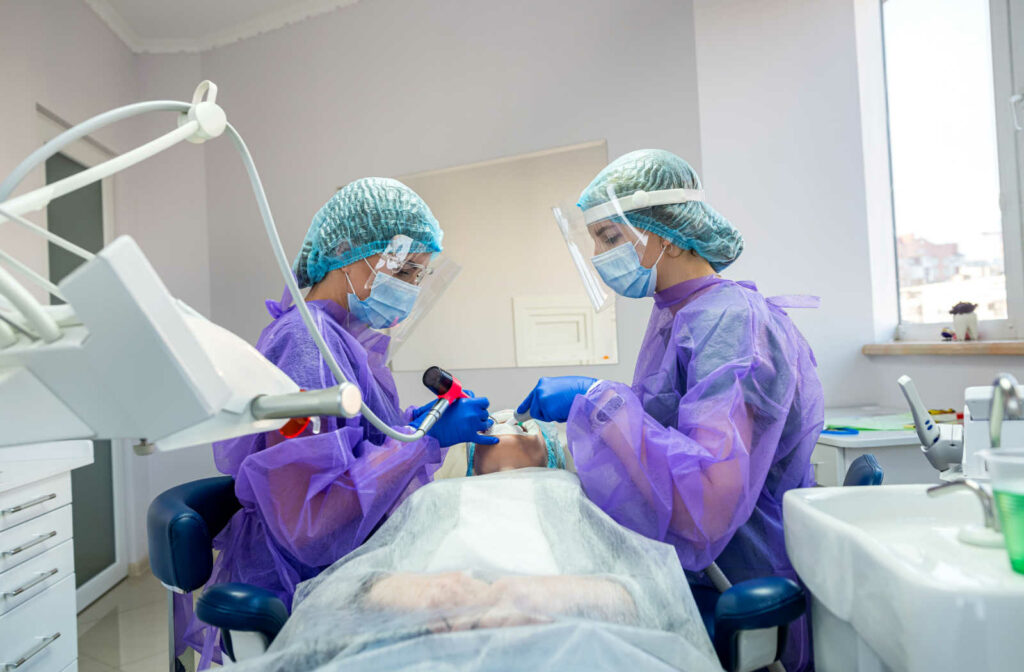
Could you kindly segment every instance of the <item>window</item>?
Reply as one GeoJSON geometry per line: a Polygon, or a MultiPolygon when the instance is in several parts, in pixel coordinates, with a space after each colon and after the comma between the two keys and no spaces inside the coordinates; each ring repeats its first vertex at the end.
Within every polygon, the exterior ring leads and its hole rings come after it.
{"type": "Polygon", "coordinates": [[[949,310],[960,301],[976,304],[983,338],[1018,338],[1013,319],[1021,319],[1022,295],[1020,218],[1016,139],[1011,98],[1014,86],[1009,37],[1009,8],[1005,0],[884,0],[882,5],[894,227],[899,298],[900,339],[935,340],[940,326],[953,322],[949,310]]]}

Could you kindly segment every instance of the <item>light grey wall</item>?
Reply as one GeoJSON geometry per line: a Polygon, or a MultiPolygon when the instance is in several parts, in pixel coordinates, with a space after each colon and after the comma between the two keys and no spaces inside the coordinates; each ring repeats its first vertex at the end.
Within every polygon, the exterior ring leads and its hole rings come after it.
{"type": "Polygon", "coordinates": [[[810,293],[822,297],[821,309],[789,311],[815,350],[830,406],[870,399],[875,392],[872,381],[857,371],[864,363],[858,349],[873,338],[867,235],[853,15],[851,0],[804,2],[797,0],[697,0],[695,7],[704,178],[710,199],[744,234],[747,247],[731,273],[735,276],[755,279],[764,294],[810,293]]]}
{"type": "MultiPolygon", "coordinates": [[[[220,100],[249,145],[259,167],[289,255],[295,254],[313,214],[337,187],[364,175],[393,176],[605,138],[612,157],[640,147],[665,147],[700,164],[692,15],[689,1],[653,0],[641,3],[577,0],[559,2],[479,3],[447,1],[374,0],[203,54],[204,73],[221,85],[220,100]]],[[[217,279],[212,288],[213,318],[219,323],[253,341],[269,319],[261,304],[265,298],[279,298],[283,285],[273,264],[243,172],[227,142],[207,148],[211,264],[217,279]]],[[[517,404],[539,375],[586,372],[629,381],[651,302],[626,300],[617,306],[621,365],[610,367],[465,371],[464,383],[491,397],[496,408],[517,404]]],[[[416,373],[396,375],[402,400],[407,404],[428,400],[416,373]]],[[[478,235],[486,238],[488,222],[483,221],[478,235]]]]}

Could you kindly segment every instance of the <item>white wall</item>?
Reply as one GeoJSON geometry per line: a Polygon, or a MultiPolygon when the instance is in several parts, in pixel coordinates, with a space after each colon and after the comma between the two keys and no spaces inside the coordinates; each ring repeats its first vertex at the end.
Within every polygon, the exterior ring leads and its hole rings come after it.
{"type": "Polygon", "coordinates": [[[695,8],[704,178],[711,202],[743,232],[746,242],[745,252],[730,272],[734,277],[754,278],[765,295],[803,293],[822,296],[822,308],[813,311],[795,310],[790,312],[814,348],[829,404],[842,404],[869,398],[874,392],[872,382],[857,371],[863,364],[858,348],[872,339],[870,283],[863,175],[860,146],[856,56],[851,3],[846,0],[803,2],[796,0],[697,0],[695,8]]]}
{"type": "MultiPolygon", "coordinates": [[[[699,143],[691,7],[689,1],[657,0],[641,3],[577,0],[558,2],[480,3],[445,1],[373,0],[204,54],[204,73],[221,84],[220,100],[249,145],[260,170],[289,255],[295,254],[314,212],[341,185],[364,175],[400,175],[606,138],[611,157],[642,147],[666,147],[699,166],[699,143]]],[[[283,285],[274,267],[241,166],[226,143],[208,147],[208,195],[212,268],[217,278],[212,295],[213,319],[252,340],[269,320],[261,301],[279,297],[283,285]]],[[[626,300],[618,305],[620,364],[616,367],[476,370],[465,372],[464,383],[489,395],[496,408],[517,404],[541,374],[587,372],[629,381],[651,303],[626,300]]],[[[396,375],[404,403],[427,401],[416,373],[396,375]]]]}
{"type": "MultiPolygon", "coordinates": [[[[187,99],[200,77],[199,57],[140,57],[132,53],[83,2],[64,1],[5,0],[0,3],[0,89],[5,94],[0,110],[0,128],[5,129],[0,147],[0,175],[4,176],[39,145],[35,105],[40,104],[73,124],[108,109],[147,98],[187,99]]],[[[208,315],[210,306],[208,249],[206,226],[204,149],[190,145],[175,149],[114,178],[115,234],[129,234],[137,239],[172,293],[208,315]]],[[[128,452],[126,513],[129,524],[128,560],[135,563],[146,556],[145,513],[151,499],[168,486],[215,472],[208,447],[142,459],[128,452]]],[[[167,114],[131,120],[97,132],[94,137],[115,152],[123,152],[174,127],[174,116],[167,114]]],[[[47,270],[47,248],[41,241],[9,224],[0,225],[0,239],[5,249],[45,274],[47,270]]],[[[34,172],[16,194],[43,183],[43,171],[34,172]]]]}
{"type": "MultiPolygon", "coordinates": [[[[821,310],[791,312],[816,352],[829,406],[877,402],[902,407],[904,403],[894,380],[902,373],[910,373],[930,406],[956,407],[962,405],[964,386],[989,384],[998,370],[1021,370],[1019,357],[864,357],[860,346],[876,340],[875,319],[884,319],[885,311],[872,298],[871,244],[868,226],[890,226],[888,221],[879,221],[877,204],[867,202],[866,183],[876,184],[878,170],[887,170],[882,153],[863,149],[861,131],[862,116],[855,13],[873,0],[695,0],[695,26],[699,88],[703,174],[710,200],[744,232],[747,250],[729,274],[755,279],[765,294],[804,292],[822,296],[821,310]]],[[[877,113],[882,100],[873,94],[865,102],[865,114],[877,113]]]]}

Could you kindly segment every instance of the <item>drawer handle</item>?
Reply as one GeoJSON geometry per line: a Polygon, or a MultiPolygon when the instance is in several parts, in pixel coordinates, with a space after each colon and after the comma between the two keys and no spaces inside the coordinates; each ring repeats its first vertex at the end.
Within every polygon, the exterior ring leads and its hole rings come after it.
{"type": "Polygon", "coordinates": [[[37,535],[36,539],[20,546],[0,553],[3,557],[16,555],[41,543],[57,535],[57,531],[53,530],[48,533],[37,535]]]}
{"type": "Polygon", "coordinates": [[[41,652],[61,636],[61,632],[57,632],[52,635],[45,637],[35,646],[24,654],[14,662],[5,664],[2,669],[6,672],[18,669],[30,659],[41,652]]]}
{"type": "Polygon", "coordinates": [[[58,573],[58,568],[54,568],[46,572],[41,573],[34,579],[12,591],[5,592],[3,597],[15,597],[23,593],[37,585],[43,582],[50,577],[58,573]]]}
{"type": "Polygon", "coordinates": [[[57,493],[50,493],[16,506],[4,509],[3,508],[2,514],[13,514],[57,498],[57,493]]]}

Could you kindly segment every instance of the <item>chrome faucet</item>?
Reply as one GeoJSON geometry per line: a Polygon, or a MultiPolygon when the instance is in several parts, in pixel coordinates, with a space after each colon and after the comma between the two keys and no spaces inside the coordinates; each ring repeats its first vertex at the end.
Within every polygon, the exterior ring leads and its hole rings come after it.
{"type": "Polygon", "coordinates": [[[936,497],[948,494],[962,487],[971,490],[979,499],[983,508],[984,526],[997,532],[1002,532],[998,516],[996,516],[993,497],[976,482],[970,479],[962,479],[930,487],[926,491],[929,497],[936,497]]]}
{"type": "Polygon", "coordinates": [[[1001,435],[1003,418],[1012,420],[1024,420],[1024,405],[1018,392],[1018,381],[1011,373],[999,373],[993,384],[993,392],[989,415],[990,447],[994,449],[1001,447],[1001,435]]]}

